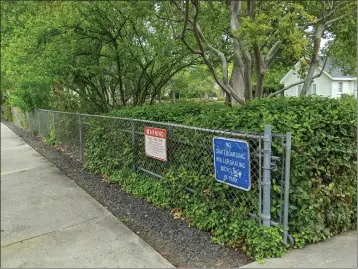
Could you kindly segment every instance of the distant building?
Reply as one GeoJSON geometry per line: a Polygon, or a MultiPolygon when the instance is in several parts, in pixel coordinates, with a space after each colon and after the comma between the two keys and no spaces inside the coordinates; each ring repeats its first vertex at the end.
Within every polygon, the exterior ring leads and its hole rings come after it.
{"type": "MultiPolygon", "coordinates": [[[[325,97],[331,97],[335,98],[339,97],[343,94],[357,94],[357,77],[344,74],[341,68],[336,67],[332,65],[332,58],[328,58],[326,65],[321,76],[315,79],[311,85],[308,94],[311,95],[317,95],[325,97]]],[[[280,83],[286,87],[292,84],[301,80],[297,71],[298,71],[300,66],[299,62],[281,79],[280,83]]],[[[303,86],[303,84],[299,84],[285,91],[284,96],[299,96],[303,86]]],[[[319,74],[323,65],[323,61],[324,60],[320,59],[319,66],[315,71],[314,75],[319,74]]]]}

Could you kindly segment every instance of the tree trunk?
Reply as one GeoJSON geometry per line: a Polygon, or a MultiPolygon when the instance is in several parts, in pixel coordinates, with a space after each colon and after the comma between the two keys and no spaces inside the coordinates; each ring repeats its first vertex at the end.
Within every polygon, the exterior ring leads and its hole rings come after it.
{"type": "Polygon", "coordinates": [[[160,104],[162,100],[161,96],[162,98],[161,94],[162,95],[161,93],[162,91],[160,88],[158,95],[158,101],[160,104]]]}
{"type": "Polygon", "coordinates": [[[252,66],[251,65],[251,61],[247,60],[246,61],[244,72],[244,76],[245,92],[245,100],[249,100],[252,99],[253,95],[252,94],[252,83],[251,76],[252,72],[251,70],[252,66]]]}
{"type": "MultiPolygon", "coordinates": [[[[233,92],[237,94],[240,98],[245,99],[245,84],[238,65],[235,62],[234,64],[229,83],[233,90],[233,92]]],[[[237,104],[237,103],[233,97],[227,94],[226,98],[226,102],[231,105],[237,104]]]]}
{"type": "Polygon", "coordinates": [[[232,107],[231,95],[227,93],[225,93],[225,104],[230,107],[232,107]]]}
{"type": "Polygon", "coordinates": [[[255,98],[261,99],[263,96],[263,87],[265,74],[263,68],[264,70],[265,63],[263,58],[259,47],[258,44],[255,44],[254,47],[254,54],[256,73],[256,83],[255,94],[255,98]]]}
{"type": "Polygon", "coordinates": [[[256,89],[255,97],[259,99],[263,98],[263,86],[265,74],[263,73],[259,74],[257,74],[257,78],[256,89]]]}
{"type": "Polygon", "coordinates": [[[156,95],[153,93],[150,100],[150,105],[153,105],[155,100],[156,95]]]}
{"type": "Polygon", "coordinates": [[[172,79],[170,79],[170,90],[171,88],[170,92],[169,96],[170,95],[172,99],[171,101],[173,104],[176,103],[175,96],[175,90],[172,88],[174,88],[174,84],[172,79]]]}
{"type": "Polygon", "coordinates": [[[133,95],[132,100],[133,100],[132,103],[133,108],[134,107],[138,105],[139,99],[139,93],[138,95],[136,91],[133,95]]]}
{"type": "Polygon", "coordinates": [[[318,24],[316,30],[315,29],[314,44],[313,53],[311,59],[311,60],[309,68],[302,90],[300,94],[302,96],[306,95],[313,80],[314,73],[316,69],[318,66],[318,61],[320,46],[323,33],[324,29],[324,24],[318,24]]]}

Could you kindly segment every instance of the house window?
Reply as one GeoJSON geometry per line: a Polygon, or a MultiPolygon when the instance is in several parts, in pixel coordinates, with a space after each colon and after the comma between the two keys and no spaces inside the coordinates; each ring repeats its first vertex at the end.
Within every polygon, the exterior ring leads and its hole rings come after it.
{"type": "Polygon", "coordinates": [[[298,85],[298,94],[299,96],[302,90],[302,85],[298,85]]]}
{"type": "Polygon", "coordinates": [[[339,82],[338,92],[341,93],[343,92],[343,83],[341,82],[339,82]]]}
{"type": "Polygon", "coordinates": [[[308,94],[311,95],[315,95],[316,93],[316,84],[311,84],[308,94]]]}

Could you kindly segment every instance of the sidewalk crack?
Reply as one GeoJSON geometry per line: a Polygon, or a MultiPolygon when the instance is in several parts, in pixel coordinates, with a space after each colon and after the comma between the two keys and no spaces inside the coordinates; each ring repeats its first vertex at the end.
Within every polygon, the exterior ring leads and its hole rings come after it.
{"type": "Polygon", "coordinates": [[[81,222],[77,223],[64,227],[62,227],[56,230],[51,231],[38,235],[27,238],[14,242],[9,243],[5,245],[1,246],[1,248],[9,247],[9,246],[27,241],[40,237],[45,236],[50,234],[68,229],[79,225],[99,219],[107,217],[111,215],[109,212],[106,215],[98,217],[95,217],[81,222]]]}

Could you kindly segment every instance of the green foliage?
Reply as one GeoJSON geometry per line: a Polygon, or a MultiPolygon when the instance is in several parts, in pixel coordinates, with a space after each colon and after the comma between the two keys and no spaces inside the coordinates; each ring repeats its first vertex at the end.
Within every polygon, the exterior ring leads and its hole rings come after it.
{"type": "Polygon", "coordinates": [[[50,131],[47,137],[44,138],[44,142],[46,145],[53,146],[58,145],[58,143],[55,132],[54,132],[53,128],[50,128],[50,131]]]}
{"type": "MultiPolygon", "coordinates": [[[[326,3],[326,1],[257,1],[243,2],[238,22],[239,26],[237,31],[233,31],[230,26],[231,6],[228,1],[200,2],[199,9],[198,22],[205,38],[203,42],[206,60],[201,59],[196,50],[194,54],[179,40],[178,35],[183,28],[183,10],[175,8],[185,3],[142,1],[107,1],[90,3],[74,1],[6,1],[1,3],[1,87],[4,92],[13,91],[11,99],[14,105],[28,111],[34,108],[46,108],[59,100],[49,100],[53,89],[60,85],[64,89],[75,93],[81,97],[81,111],[101,113],[129,105],[140,105],[160,99],[168,90],[179,91],[186,97],[214,96],[218,94],[213,87],[213,78],[210,73],[215,71],[220,80],[240,60],[234,55],[234,50],[239,52],[247,70],[252,69],[253,73],[245,80],[252,82],[252,90],[258,94],[263,80],[265,95],[280,88],[279,80],[286,71],[292,67],[291,60],[296,61],[304,56],[312,49],[312,34],[308,25],[314,24],[321,14],[330,14],[335,23],[327,23],[325,37],[332,37],[327,46],[338,65],[343,66],[346,73],[353,73],[355,66],[354,57],[348,57],[355,54],[355,20],[353,14],[355,3],[350,1],[326,3]],[[221,59],[212,47],[221,51],[227,60],[227,68],[221,67],[221,59]],[[211,64],[210,71],[203,69],[208,60],[211,64]],[[234,39],[240,41],[240,48],[234,48],[234,39]]],[[[199,49],[192,31],[188,30],[185,36],[187,45],[194,50],[199,49]]],[[[234,85],[240,85],[239,77],[233,76],[234,85]]],[[[67,107],[65,103],[54,106],[67,107]]],[[[190,4],[190,18],[193,10],[190,4]]],[[[72,102],[69,109],[73,109],[72,102]]]]}
{"type": "MultiPolygon", "coordinates": [[[[272,124],[274,132],[283,133],[291,131],[293,135],[289,217],[289,231],[295,238],[297,247],[302,247],[308,242],[317,242],[355,227],[357,216],[355,149],[356,137],[355,99],[349,96],[345,96],[339,99],[332,99],[308,96],[310,97],[253,100],[240,107],[229,108],[220,103],[180,102],[176,104],[157,104],[113,111],[110,115],[115,116],[184,124],[209,128],[228,130],[245,130],[255,132],[262,132],[265,124],[272,124]]],[[[171,152],[171,165],[144,156],[144,143],[141,135],[134,136],[122,130],[132,130],[133,126],[128,120],[86,117],[84,123],[85,127],[85,165],[87,169],[106,175],[112,183],[119,183],[126,191],[140,196],[157,205],[176,209],[192,226],[211,232],[213,242],[229,245],[236,249],[241,249],[258,260],[267,257],[281,257],[287,247],[281,244],[282,227],[265,228],[249,217],[250,209],[257,212],[258,198],[257,189],[246,192],[232,198],[232,188],[214,181],[212,174],[212,162],[210,151],[207,155],[195,149],[195,145],[210,145],[212,137],[188,131],[175,131],[168,142],[168,148],[175,148],[181,143],[190,143],[194,146],[171,152]],[[136,163],[155,172],[165,175],[164,179],[152,179],[141,173],[133,173],[133,159],[136,163]],[[252,201],[251,208],[244,201],[252,201]],[[182,191],[193,189],[194,192],[182,191]]],[[[271,215],[274,220],[279,218],[281,187],[273,171],[271,207],[271,215]]],[[[61,122],[56,122],[56,127],[59,131],[70,128],[68,118],[63,118],[61,122]]],[[[273,154],[282,154],[281,140],[273,140],[273,154]]],[[[134,131],[143,132],[144,124],[137,123],[134,131]]]]}
{"type": "Polygon", "coordinates": [[[152,105],[143,106],[127,109],[113,111],[108,115],[114,116],[134,118],[165,122],[173,122],[177,123],[186,124],[190,121],[190,118],[195,118],[201,115],[205,116],[208,113],[222,109],[227,110],[227,108],[221,103],[210,102],[206,103],[202,102],[195,102],[181,101],[175,104],[169,103],[164,103],[152,105]]]}
{"type": "Polygon", "coordinates": [[[31,111],[36,108],[48,108],[49,97],[51,89],[49,85],[40,83],[32,82],[25,82],[18,85],[17,90],[10,95],[10,101],[14,106],[18,107],[23,111],[31,111]]]}
{"type": "MultiPolygon", "coordinates": [[[[266,94],[268,94],[279,90],[284,87],[283,86],[280,82],[280,81],[289,70],[294,66],[297,61],[293,58],[289,59],[288,57],[286,61],[282,61],[274,63],[270,70],[266,73],[266,77],[264,85],[265,93],[266,94]]],[[[253,81],[256,83],[256,80],[253,81]]]]}
{"type": "Polygon", "coordinates": [[[12,104],[19,107],[24,111],[29,111],[35,108],[46,107],[51,87],[51,80],[48,75],[47,71],[43,69],[40,61],[38,61],[37,55],[39,51],[36,38],[39,31],[41,31],[47,25],[38,18],[45,15],[44,4],[40,4],[24,1],[26,2],[6,2],[1,4],[1,11],[2,32],[1,30],[2,44],[1,50],[2,62],[1,70],[2,76],[2,90],[9,91],[13,91],[9,97],[12,104]],[[33,26],[38,23],[36,27],[33,26]]]}
{"type": "Polygon", "coordinates": [[[102,112],[102,110],[95,106],[92,106],[90,102],[85,98],[77,93],[73,91],[64,89],[53,89],[49,95],[48,104],[48,109],[57,111],[74,112],[78,112],[90,114],[98,114],[102,112]]]}
{"type": "MultiPolygon", "coordinates": [[[[344,20],[340,20],[332,27],[330,29],[331,34],[328,37],[332,39],[327,42],[325,50],[328,50],[333,59],[333,65],[341,68],[345,74],[356,75],[356,67],[357,49],[356,51],[357,43],[357,37],[356,24],[357,24],[355,16],[345,16],[344,20]]],[[[355,6],[352,10],[356,10],[355,6]]]]}
{"type": "Polygon", "coordinates": [[[61,90],[53,90],[49,101],[49,107],[51,110],[62,111],[73,112],[77,112],[79,111],[84,112],[84,110],[80,108],[80,99],[78,95],[78,94],[69,91],[61,90]]]}
{"type": "Polygon", "coordinates": [[[210,128],[233,130],[237,129],[258,132],[262,132],[265,124],[272,124],[274,132],[283,133],[291,131],[293,135],[290,206],[290,231],[298,236],[297,240],[304,242],[315,242],[353,228],[356,224],[356,164],[355,156],[356,134],[355,99],[348,96],[338,99],[332,99],[316,97],[292,98],[282,98],[262,100],[252,100],[243,106],[235,108],[228,108],[221,104],[179,103],[175,105],[167,104],[114,111],[110,114],[117,116],[140,118],[148,120],[172,122],[210,128]]]}
{"type": "Polygon", "coordinates": [[[2,104],[1,117],[2,117],[6,120],[11,122],[12,120],[12,115],[11,108],[10,106],[6,104],[2,104]]]}
{"type": "Polygon", "coordinates": [[[2,43],[2,71],[4,75],[6,87],[15,89],[14,104],[24,110],[30,110],[34,108],[48,108],[52,89],[60,87],[81,97],[81,102],[96,112],[107,112],[112,109],[127,105],[129,100],[135,105],[143,104],[148,98],[151,102],[161,94],[161,90],[175,74],[183,69],[196,63],[196,57],[187,52],[181,42],[171,37],[171,30],[155,16],[153,3],[105,2],[97,2],[90,5],[86,2],[22,2],[18,3],[9,2],[2,5],[2,19],[4,31],[1,31],[2,43]],[[19,14],[19,20],[16,13],[11,10],[16,10],[19,14]]]}
{"type": "Polygon", "coordinates": [[[254,18],[248,13],[243,16],[238,31],[234,32],[240,39],[241,41],[245,42],[247,47],[252,47],[256,45],[263,48],[262,52],[267,53],[272,45],[279,40],[283,41],[288,45],[282,47],[283,53],[284,56],[289,57],[293,56],[297,60],[301,57],[308,42],[302,28],[302,24],[313,21],[313,17],[306,12],[301,2],[296,1],[292,2],[266,1],[256,1],[257,5],[254,18]]]}
{"type": "Polygon", "coordinates": [[[216,97],[219,93],[219,89],[214,89],[214,81],[209,73],[204,66],[198,66],[196,67],[191,67],[181,72],[176,75],[171,79],[171,83],[168,83],[166,91],[170,90],[170,95],[174,92],[180,92],[180,98],[193,98],[216,97]]]}
{"type": "MultiPolygon", "coordinates": [[[[12,121],[11,102],[10,104],[9,96],[9,92],[1,86],[1,117],[8,121],[12,121]]],[[[1,73],[1,78],[2,80],[3,76],[1,73]]],[[[0,82],[3,83],[3,81],[0,82]]]]}
{"type": "Polygon", "coordinates": [[[113,124],[113,122],[105,119],[100,119],[94,118],[86,121],[86,124],[92,126],[86,135],[85,167],[91,170],[95,170],[103,174],[108,174],[126,167],[132,160],[132,149],[131,145],[132,139],[127,133],[120,132],[121,128],[120,124],[113,124]],[[103,141],[100,143],[97,141],[103,141]]]}
{"type": "Polygon", "coordinates": [[[150,202],[156,204],[156,205],[165,207],[171,204],[171,198],[170,191],[166,185],[162,181],[158,181],[151,179],[153,178],[140,177],[132,171],[128,169],[124,169],[114,173],[108,180],[112,183],[119,183],[124,190],[129,193],[142,197],[146,198],[150,202]],[[140,180],[141,184],[138,184],[138,180],[140,180]]]}

